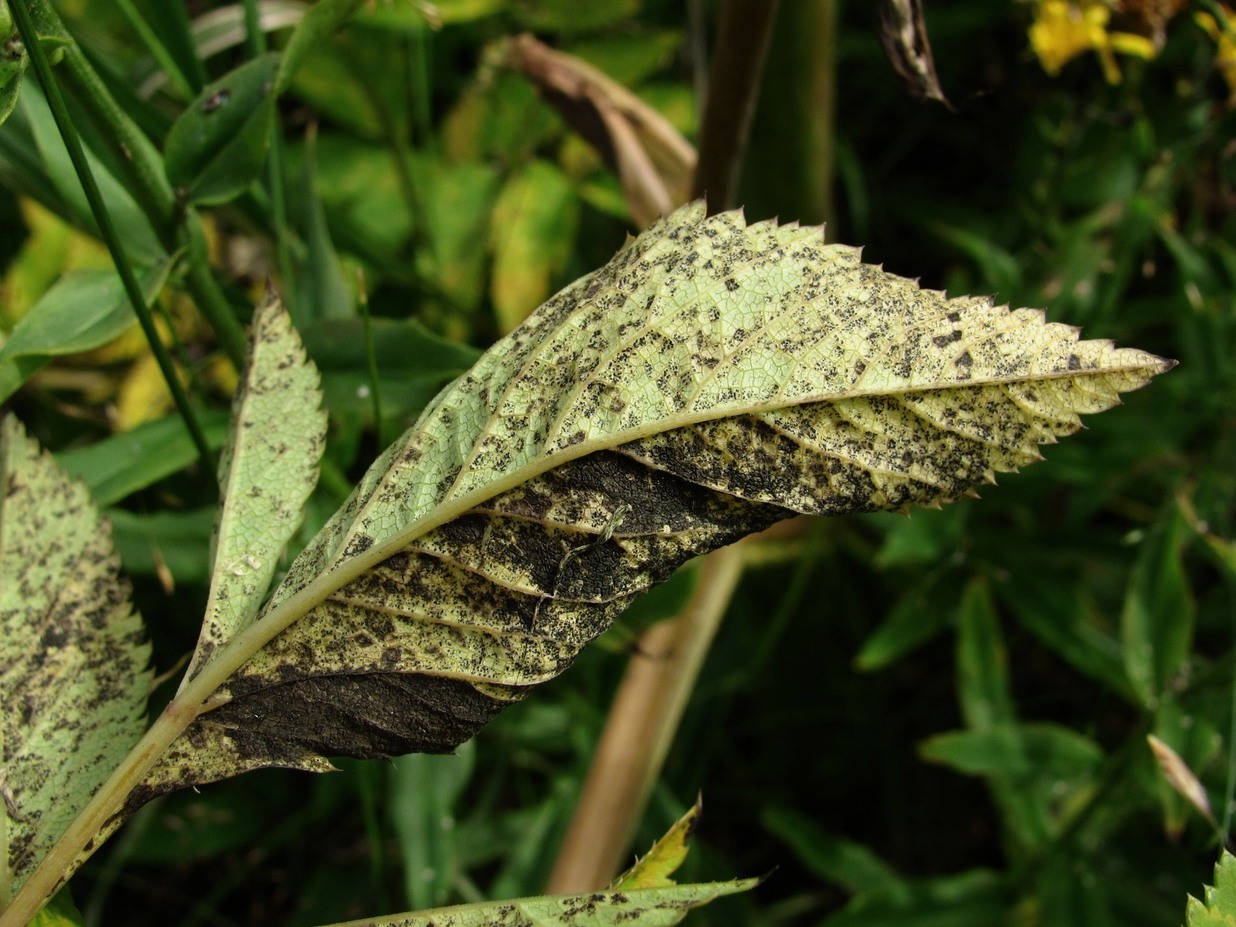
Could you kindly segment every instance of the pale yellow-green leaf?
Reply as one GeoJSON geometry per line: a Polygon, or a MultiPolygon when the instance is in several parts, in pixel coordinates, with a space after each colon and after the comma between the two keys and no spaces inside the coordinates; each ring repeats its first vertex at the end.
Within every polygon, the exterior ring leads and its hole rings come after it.
{"type": "Polygon", "coordinates": [[[228,439],[220,459],[219,476],[222,501],[216,525],[213,570],[205,620],[186,680],[197,674],[215,652],[253,620],[267,592],[281,553],[302,518],[304,505],[313,489],[325,437],[326,419],[321,407],[318,371],[307,358],[302,343],[280,301],[272,293],[256,311],[251,328],[245,368],[233,402],[228,439]]]}
{"type": "Polygon", "coordinates": [[[1,908],[141,734],[150,677],[141,621],[130,607],[128,586],[120,579],[109,527],[99,519],[84,486],[69,479],[9,415],[0,422],[0,786],[5,812],[0,818],[0,904],[1,908]]]}
{"type": "Polygon", "coordinates": [[[950,298],[861,262],[856,249],[824,243],[818,230],[765,222],[747,226],[737,212],[707,218],[695,203],[669,216],[626,245],[606,266],[560,291],[437,397],[413,427],[378,459],[340,510],[296,560],[259,618],[218,657],[219,678],[199,677],[209,707],[174,747],[171,766],[148,781],[152,793],[264,764],[322,769],[324,756],[450,751],[531,686],[557,675],[633,599],[690,558],[797,513],[834,514],[940,504],[970,493],[975,485],[1039,459],[1038,447],[1080,428],[1079,414],[1102,411],[1171,363],[1106,341],[1080,341],[1076,329],[972,297],[950,298]]]}
{"type": "Polygon", "coordinates": [[[565,896],[550,896],[471,904],[337,924],[330,927],[669,927],[680,922],[689,911],[727,895],[749,890],[759,883],[755,878],[723,882],[620,891],[615,890],[565,896]]]}
{"type": "Polygon", "coordinates": [[[696,803],[676,822],[670,830],[657,841],[647,854],[639,859],[632,868],[618,877],[610,888],[616,891],[665,887],[675,884],[670,877],[683,864],[688,852],[687,842],[697,826],[702,809],[698,798],[696,803]]]}

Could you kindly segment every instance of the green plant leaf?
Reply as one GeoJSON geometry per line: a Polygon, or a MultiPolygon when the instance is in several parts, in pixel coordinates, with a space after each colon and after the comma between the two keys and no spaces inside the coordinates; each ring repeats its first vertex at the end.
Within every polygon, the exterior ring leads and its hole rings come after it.
{"type": "Polygon", "coordinates": [[[748,879],[703,884],[674,886],[668,888],[594,892],[586,894],[528,898],[463,905],[373,919],[352,921],[331,927],[612,927],[669,927],[680,922],[692,910],[724,896],[750,890],[759,880],[748,879]]]}
{"type": "Polygon", "coordinates": [[[6,121],[16,105],[20,90],[24,73],[28,63],[28,57],[13,22],[6,0],[0,0],[0,126],[6,121]]]}
{"type": "Polygon", "coordinates": [[[823,830],[798,810],[785,806],[773,806],[760,815],[763,825],[789,845],[798,861],[816,876],[842,885],[852,892],[877,891],[894,886],[901,881],[895,871],[869,847],[823,830]]]}
{"type": "Polygon", "coordinates": [[[494,256],[491,297],[501,330],[509,331],[517,325],[549,295],[554,275],[560,272],[571,252],[578,212],[578,202],[571,182],[559,169],[543,161],[534,161],[508,181],[494,206],[491,229],[494,256]]]}
{"type": "MultiPolygon", "coordinates": [[[[411,319],[397,320],[376,316],[371,322],[384,417],[396,417],[405,428],[444,385],[467,370],[481,354],[476,349],[444,339],[411,319]]],[[[371,413],[370,382],[366,361],[364,327],[361,319],[326,319],[306,327],[302,333],[308,351],[321,372],[326,405],[335,413],[367,416],[371,413]]]]}
{"type": "Polygon", "coordinates": [[[1166,522],[1153,528],[1144,540],[1127,587],[1121,626],[1125,668],[1134,691],[1145,706],[1152,709],[1158,706],[1173,677],[1183,669],[1188,658],[1195,619],[1195,609],[1181,558],[1185,535],[1185,526],[1179,513],[1174,513],[1166,522]]]}
{"type": "Polygon", "coordinates": [[[1187,903],[1186,918],[1186,927],[1234,927],[1236,923],[1236,857],[1225,850],[1215,868],[1214,885],[1205,887],[1203,901],[1190,896],[1187,903]]]}
{"type": "Polygon", "coordinates": [[[108,528],[101,522],[84,487],[65,476],[10,415],[0,421],[0,667],[0,751],[3,773],[0,786],[6,813],[0,833],[0,908],[5,904],[140,735],[150,675],[146,668],[148,653],[140,620],[130,607],[128,586],[120,580],[108,528]]]}
{"type": "Polygon", "coordinates": [[[327,754],[365,756],[449,751],[531,687],[556,675],[638,595],[688,559],[798,512],[831,514],[940,503],[964,495],[992,474],[1037,460],[1037,445],[1078,429],[1078,412],[1100,412],[1171,364],[1103,341],[1078,341],[1076,330],[975,298],[950,299],[860,262],[856,250],[823,244],[818,230],[764,223],[748,227],[737,213],[706,218],[696,203],[672,215],[626,246],[607,266],[561,291],[436,398],[414,427],[380,457],[342,508],[297,559],[259,618],[183,694],[210,701],[148,780],[143,796],[269,764],[321,770],[327,754]]]}
{"type": "Polygon", "coordinates": [[[218,468],[222,502],[216,527],[216,541],[212,562],[212,582],[201,635],[185,677],[186,683],[209,662],[216,649],[226,644],[254,618],[269,588],[281,553],[301,520],[304,506],[317,481],[317,469],[325,441],[326,417],[321,408],[318,371],[306,358],[304,348],[282,304],[272,294],[258,307],[251,326],[246,366],[233,402],[229,434],[218,468]]]}
{"type": "MultiPolygon", "coordinates": [[[[53,357],[94,349],[120,336],[135,322],[134,311],[116,271],[72,271],[59,279],[19,321],[0,350],[0,401],[6,399],[53,357]]],[[[171,262],[164,262],[142,274],[139,281],[148,305],[165,285],[171,262]]]]}
{"type": "Polygon", "coordinates": [[[226,202],[241,194],[259,174],[265,164],[275,112],[276,95],[274,90],[280,59],[278,53],[268,53],[246,63],[205,87],[173,124],[165,143],[165,167],[168,180],[189,203],[216,204],[226,202]]]}
{"type": "MultiPolygon", "coordinates": [[[[70,476],[81,480],[88,486],[97,505],[110,506],[192,464],[199,457],[182,420],[175,416],[168,417],[141,424],[129,431],[118,433],[89,446],[57,453],[57,462],[70,476]]],[[[228,421],[226,414],[215,410],[202,410],[200,421],[209,446],[213,451],[221,448],[227,435],[228,421]]]]}
{"type": "Polygon", "coordinates": [[[614,881],[611,888],[617,891],[664,888],[675,884],[670,877],[680,868],[688,853],[687,841],[698,825],[703,803],[698,799],[654,845],[646,855],[638,859],[634,865],[614,881]]]}
{"type": "Polygon", "coordinates": [[[397,758],[391,768],[389,810],[404,862],[404,882],[408,901],[417,909],[440,905],[445,901],[460,867],[454,829],[455,804],[474,771],[474,753],[471,743],[464,743],[455,755],[441,756],[418,754],[397,758]]]}
{"type": "Polygon", "coordinates": [[[304,62],[312,48],[333,34],[361,4],[362,0],[323,0],[308,9],[295,28],[284,49],[275,80],[275,94],[281,94],[287,89],[296,71],[304,62]]]}

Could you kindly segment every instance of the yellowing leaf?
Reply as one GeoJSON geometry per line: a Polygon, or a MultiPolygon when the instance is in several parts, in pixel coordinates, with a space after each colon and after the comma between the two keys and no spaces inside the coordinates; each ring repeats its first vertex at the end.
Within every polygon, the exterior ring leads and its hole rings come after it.
{"type": "Polygon", "coordinates": [[[688,852],[687,841],[696,828],[702,809],[699,799],[653,847],[645,856],[640,858],[632,868],[618,877],[611,888],[617,891],[652,888],[662,888],[675,884],[670,877],[682,864],[688,852]]]}
{"type": "Polygon", "coordinates": [[[149,676],[141,621],[131,610],[127,585],[120,580],[109,529],[101,523],[84,486],[69,479],[12,418],[0,421],[0,788],[6,817],[0,820],[0,905],[1,909],[141,734],[149,676]]]}

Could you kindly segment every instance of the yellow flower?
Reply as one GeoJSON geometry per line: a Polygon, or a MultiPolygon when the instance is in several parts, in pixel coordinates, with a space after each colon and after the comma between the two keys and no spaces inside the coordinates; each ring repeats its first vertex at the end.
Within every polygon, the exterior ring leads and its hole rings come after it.
{"type": "Polygon", "coordinates": [[[1221,24],[1212,14],[1201,12],[1195,14],[1195,20],[1201,28],[1209,34],[1216,44],[1215,65],[1229,87],[1229,103],[1236,106],[1236,15],[1224,4],[1220,8],[1221,24]]]}
{"type": "Polygon", "coordinates": [[[1122,78],[1114,54],[1128,54],[1147,59],[1154,57],[1155,47],[1151,39],[1131,33],[1109,30],[1112,8],[1103,0],[1037,0],[1034,20],[1029,31],[1031,46],[1047,73],[1055,77],[1067,62],[1080,54],[1093,50],[1099,58],[1106,80],[1114,85],[1122,78]]]}

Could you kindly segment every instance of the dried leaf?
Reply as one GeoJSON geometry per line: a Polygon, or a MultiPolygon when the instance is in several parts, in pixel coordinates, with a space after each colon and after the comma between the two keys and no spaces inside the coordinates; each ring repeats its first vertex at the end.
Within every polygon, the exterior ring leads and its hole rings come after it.
{"type": "Polygon", "coordinates": [[[881,0],[881,41],[893,67],[905,83],[908,90],[917,98],[935,100],[951,107],[939,83],[923,13],[923,0],[881,0]]]}
{"type": "Polygon", "coordinates": [[[0,422],[0,787],[6,819],[0,821],[0,910],[142,733],[149,674],[141,621],[130,607],[128,586],[120,580],[109,529],[101,522],[85,487],[66,476],[10,416],[0,422]]]}
{"type": "Polygon", "coordinates": [[[737,212],[707,218],[700,202],[678,211],[626,246],[609,264],[554,296],[435,399],[416,424],[377,461],[342,508],[298,558],[260,616],[195,679],[194,695],[212,687],[205,709],[134,799],[269,764],[322,770],[328,755],[378,756],[452,750],[504,707],[559,672],[636,597],[687,560],[796,513],[833,514],[936,504],[970,493],[973,485],[1040,458],[1036,446],[1077,430],[1079,413],[1101,411],[1172,363],[1103,341],[1078,341],[1077,330],[971,297],[949,298],[861,262],[855,249],[825,244],[818,230],[762,223],[748,227],[737,212]]]}
{"type": "Polygon", "coordinates": [[[661,115],[620,84],[577,57],[553,50],[526,33],[511,41],[506,63],[527,77],[573,129],[585,138],[617,174],[633,220],[642,229],[686,200],[696,165],[696,154],[691,146],[661,115]]]}
{"type": "Polygon", "coordinates": [[[1204,786],[1178,753],[1161,739],[1152,734],[1147,736],[1148,743],[1163,776],[1168,785],[1180,795],[1211,823],[1215,822],[1210,802],[1204,786]]]}

